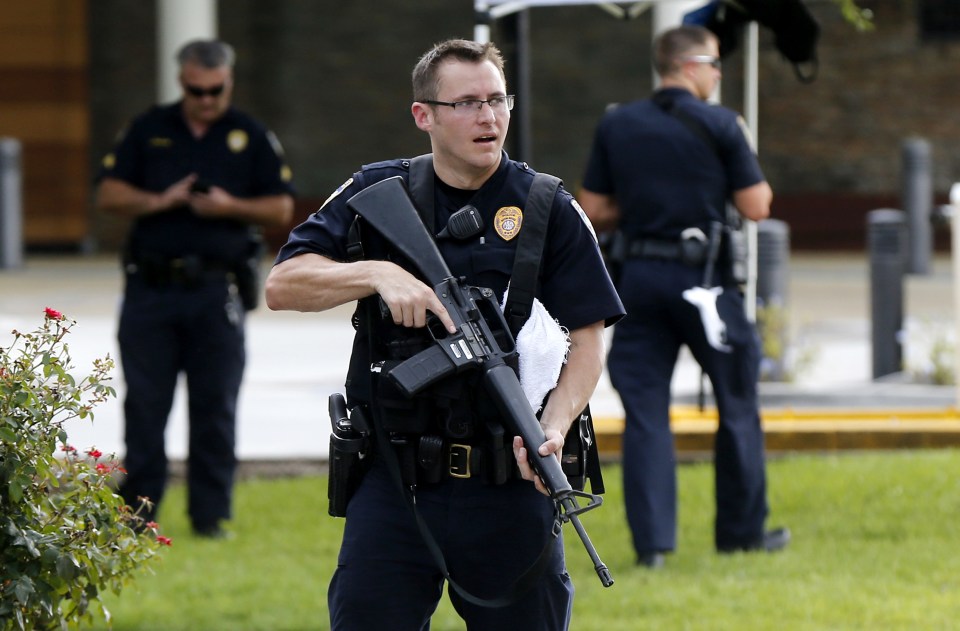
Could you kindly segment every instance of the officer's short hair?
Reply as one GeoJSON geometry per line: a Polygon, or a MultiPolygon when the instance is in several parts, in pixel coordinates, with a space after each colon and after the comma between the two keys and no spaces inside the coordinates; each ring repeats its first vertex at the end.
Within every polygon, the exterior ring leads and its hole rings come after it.
{"type": "Polygon", "coordinates": [[[447,60],[454,60],[475,63],[489,61],[494,64],[505,82],[504,61],[500,50],[492,43],[479,43],[474,41],[461,39],[451,39],[437,44],[423,55],[414,68],[412,73],[413,95],[414,101],[421,102],[435,99],[439,89],[437,76],[440,65],[447,60]]]}
{"type": "Polygon", "coordinates": [[[181,67],[189,62],[207,69],[213,69],[223,67],[233,67],[235,60],[235,53],[233,47],[225,42],[218,40],[193,40],[181,47],[177,55],[177,61],[181,67]]]}
{"type": "Polygon", "coordinates": [[[658,75],[663,76],[672,74],[676,69],[680,57],[689,54],[691,50],[707,45],[709,41],[716,39],[715,35],[706,28],[695,25],[683,25],[663,31],[655,39],[653,45],[653,58],[654,68],[658,75]]]}

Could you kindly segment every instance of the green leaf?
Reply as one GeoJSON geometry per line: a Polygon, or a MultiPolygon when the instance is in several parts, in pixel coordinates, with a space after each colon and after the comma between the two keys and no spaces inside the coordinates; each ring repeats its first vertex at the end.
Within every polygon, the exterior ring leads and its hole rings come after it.
{"type": "Polygon", "coordinates": [[[25,606],[29,601],[30,596],[36,592],[32,581],[27,575],[22,575],[13,581],[13,592],[17,600],[25,606]]]}
{"type": "Polygon", "coordinates": [[[76,577],[79,573],[80,566],[75,559],[68,555],[60,555],[56,562],[57,575],[65,580],[69,581],[76,577]]]}
{"type": "Polygon", "coordinates": [[[13,478],[8,485],[8,494],[11,501],[15,504],[19,503],[23,497],[24,486],[19,483],[19,478],[13,478]]]}

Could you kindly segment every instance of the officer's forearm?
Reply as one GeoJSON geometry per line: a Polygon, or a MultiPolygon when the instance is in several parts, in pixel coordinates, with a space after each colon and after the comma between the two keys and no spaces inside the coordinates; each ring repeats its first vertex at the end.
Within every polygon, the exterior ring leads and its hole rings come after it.
{"type": "Polygon", "coordinates": [[[283,226],[289,224],[293,216],[294,206],[293,198],[289,195],[284,194],[249,198],[234,198],[230,211],[231,217],[250,223],[266,226],[283,226]]]}
{"type": "Polygon", "coordinates": [[[359,261],[355,263],[340,263],[317,254],[306,253],[287,260],[273,267],[265,282],[266,305],[272,310],[288,310],[304,312],[315,312],[324,311],[374,294],[374,284],[377,273],[377,266],[390,264],[377,261],[359,261]]]}
{"type": "Polygon", "coordinates": [[[158,212],[165,209],[163,194],[145,191],[119,179],[107,178],[100,183],[97,189],[95,203],[95,209],[102,211],[132,217],[158,212]]]}
{"type": "Polygon", "coordinates": [[[587,404],[596,387],[602,372],[604,348],[603,329],[605,324],[601,321],[575,330],[570,333],[571,344],[567,362],[562,368],[557,386],[551,393],[541,418],[541,424],[546,428],[557,429],[563,436],[587,404]]]}

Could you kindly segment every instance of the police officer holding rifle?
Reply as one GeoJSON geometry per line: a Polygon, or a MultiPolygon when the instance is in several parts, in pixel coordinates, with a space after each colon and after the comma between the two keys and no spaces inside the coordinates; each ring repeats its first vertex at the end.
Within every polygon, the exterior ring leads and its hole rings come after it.
{"type": "Polygon", "coordinates": [[[414,69],[412,114],[416,125],[430,136],[432,155],[411,160],[398,159],[366,165],[337,190],[311,218],[293,230],[266,282],[266,297],[269,308],[318,312],[357,300],[356,334],[346,386],[345,405],[333,396],[330,409],[338,426],[370,439],[357,443],[363,465],[343,503],[346,522],[338,565],[327,594],[332,629],[425,629],[448,581],[451,601],[470,629],[568,629],[574,592],[565,564],[552,489],[536,473],[547,470],[541,459],[560,455],[565,437],[592,394],[603,367],[603,328],[623,316],[623,308],[605,270],[592,229],[570,194],[560,188],[552,195],[536,289],[537,302],[569,332],[569,350],[557,382],[539,411],[540,444],[526,444],[502,404],[516,404],[518,394],[494,383],[487,368],[513,359],[513,342],[490,309],[502,301],[512,275],[534,173],[527,165],[510,160],[503,150],[514,96],[507,94],[502,59],[495,45],[448,39],[425,52],[414,69]],[[386,227],[359,215],[366,192],[398,175],[411,194],[450,274],[449,282],[425,277],[416,250],[400,251],[386,227]],[[410,362],[430,373],[438,361],[445,375],[423,380],[410,376],[410,362]],[[454,341],[450,355],[434,356],[429,349],[454,341]]]}

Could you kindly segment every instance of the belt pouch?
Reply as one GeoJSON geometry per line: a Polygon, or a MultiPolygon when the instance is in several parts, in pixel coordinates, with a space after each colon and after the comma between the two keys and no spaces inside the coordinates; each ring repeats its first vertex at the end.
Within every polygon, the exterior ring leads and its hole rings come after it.
{"type": "Polygon", "coordinates": [[[582,417],[578,417],[566,435],[561,455],[561,469],[574,489],[580,491],[584,490],[586,479],[586,447],[583,433],[586,429],[582,417]]]}
{"type": "Polygon", "coordinates": [[[439,482],[443,473],[443,465],[444,443],[442,438],[438,436],[428,435],[420,436],[417,452],[417,457],[419,468],[418,472],[422,478],[421,482],[434,484],[439,482]]]}
{"type": "Polygon", "coordinates": [[[508,456],[512,456],[512,450],[508,453],[505,437],[505,431],[502,425],[494,422],[486,423],[489,438],[484,461],[485,479],[488,483],[496,485],[504,484],[508,477],[508,456]]]}
{"type": "Polygon", "coordinates": [[[401,472],[402,481],[405,486],[414,486],[417,482],[417,476],[416,445],[411,438],[400,436],[391,436],[390,441],[391,445],[394,449],[398,459],[401,472]]]}
{"type": "Polygon", "coordinates": [[[444,379],[434,385],[431,391],[434,398],[435,414],[440,427],[445,437],[455,442],[466,441],[474,435],[474,425],[475,411],[471,403],[471,397],[467,396],[466,380],[462,377],[444,379]]]}
{"type": "Polygon", "coordinates": [[[260,262],[265,250],[265,244],[261,235],[251,235],[248,245],[248,251],[243,260],[239,262],[234,271],[239,296],[245,310],[249,311],[254,309],[258,306],[260,294],[260,262]]]}
{"type": "Polygon", "coordinates": [[[704,265],[706,261],[709,246],[703,235],[703,233],[697,229],[693,229],[700,236],[689,236],[681,235],[679,242],[679,260],[684,264],[695,267],[704,265]]]}

